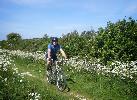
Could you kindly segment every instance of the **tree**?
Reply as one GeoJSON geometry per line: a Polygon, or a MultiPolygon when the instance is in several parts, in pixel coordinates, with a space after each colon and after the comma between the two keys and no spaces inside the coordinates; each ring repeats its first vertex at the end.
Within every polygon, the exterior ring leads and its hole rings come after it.
{"type": "Polygon", "coordinates": [[[1,42],[0,40],[0,48],[4,49],[8,49],[7,45],[7,41],[6,40],[2,40],[1,42]]]}
{"type": "Polygon", "coordinates": [[[96,38],[97,44],[97,50],[96,50],[104,62],[110,61],[113,60],[130,61],[134,61],[137,60],[137,29],[137,22],[131,18],[130,18],[127,20],[123,19],[115,23],[108,22],[107,25],[108,26],[104,29],[101,29],[99,30],[97,40],[96,38]]]}
{"type": "Polygon", "coordinates": [[[7,40],[9,48],[10,49],[18,49],[19,45],[20,45],[22,38],[20,34],[16,33],[11,33],[7,35],[7,40]]]}
{"type": "Polygon", "coordinates": [[[92,29],[89,31],[83,31],[81,34],[82,37],[86,37],[86,38],[90,39],[96,36],[96,32],[92,29]]]}
{"type": "Polygon", "coordinates": [[[46,39],[49,37],[47,34],[44,34],[43,38],[46,39]]]}

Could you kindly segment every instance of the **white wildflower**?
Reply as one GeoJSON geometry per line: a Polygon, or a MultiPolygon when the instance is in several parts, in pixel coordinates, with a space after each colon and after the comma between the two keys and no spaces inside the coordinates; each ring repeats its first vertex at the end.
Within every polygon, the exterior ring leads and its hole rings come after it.
{"type": "Polygon", "coordinates": [[[21,78],[20,83],[24,81],[22,80],[21,78]]]}
{"type": "Polygon", "coordinates": [[[6,83],[7,79],[7,78],[5,78],[4,80],[6,83]]]}

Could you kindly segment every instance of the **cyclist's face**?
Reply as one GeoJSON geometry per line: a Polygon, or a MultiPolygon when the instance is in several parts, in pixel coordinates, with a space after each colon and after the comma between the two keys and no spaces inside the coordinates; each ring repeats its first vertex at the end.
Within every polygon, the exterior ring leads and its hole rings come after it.
{"type": "Polygon", "coordinates": [[[57,41],[53,41],[53,45],[56,45],[57,43],[57,41]]]}

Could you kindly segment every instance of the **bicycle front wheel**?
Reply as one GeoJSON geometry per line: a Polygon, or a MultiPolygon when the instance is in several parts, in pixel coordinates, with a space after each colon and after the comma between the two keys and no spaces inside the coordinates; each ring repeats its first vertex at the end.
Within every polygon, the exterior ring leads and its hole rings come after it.
{"type": "Polygon", "coordinates": [[[57,79],[57,87],[59,91],[64,91],[65,90],[67,86],[66,81],[63,77],[63,75],[60,75],[57,79]]]}

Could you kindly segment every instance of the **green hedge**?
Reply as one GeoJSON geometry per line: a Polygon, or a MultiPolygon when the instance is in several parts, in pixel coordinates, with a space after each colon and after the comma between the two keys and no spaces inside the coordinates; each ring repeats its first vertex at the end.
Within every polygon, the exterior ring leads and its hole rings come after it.
{"type": "MultiPolygon", "coordinates": [[[[120,20],[117,22],[116,23],[108,22],[106,27],[104,28],[99,28],[96,32],[93,30],[88,31],[84,31],[81,33],[76,32],[78,31],[74,31],[62,36],[59,40],[59,42],[62,46],[69,57],[75,56],[79,56],[83,58],[86,57],[90,58],[93,57],[100,58],[104,64],[107,64],[108,61],[116,60],[127,61],[133,61],[137,60],[137,21],[131,18],[127,19],[126,21],[126,19],[120,20]]],[[[16,49],[19,49],[29,51],[37,51],[42,50],[44,53],[47,49],[47,46],[50,41],[50,38],[47,36],[46,38],[28,39],[22,39],[22,40],[18,45],[18,47],[16,43],[16,49]]],[[[8,41],[4,40],[0,42],[1,48],[4,48],[8,49],[8,41]]]]}

